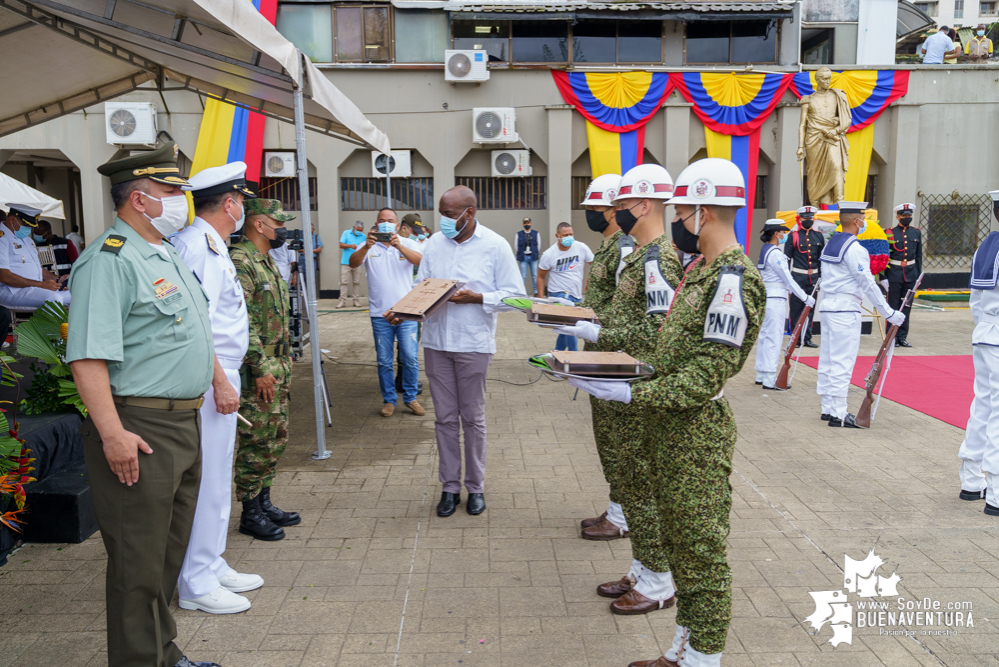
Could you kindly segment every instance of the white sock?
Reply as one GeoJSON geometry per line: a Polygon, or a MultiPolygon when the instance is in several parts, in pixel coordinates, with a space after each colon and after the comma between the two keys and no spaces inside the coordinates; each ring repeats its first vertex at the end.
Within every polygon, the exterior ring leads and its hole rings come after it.
{"type": "Polygon", "coordinates": [[[644,566],[637,559],[633,559],[630,569],[627,576],[633,583],[638,581],[640,577],[645,570],[644,566]]]}
{"type": "Polygon", "coordinates": [[[686,629],[682,626],[677,625],[671,648],[665,652],[664,657],[671,661],[676,662],[678,661],[678,653],[683,643],[684,635],[686,629]]]}
{"type": "Polygon", "coordinates": [[[661,601],[667,600],[675,595],[675,589],[670,572],[659,573],[650,571],[648,568],[644,568],[641,575],[634,587],[637,592],[652,600],[661,601]]]}
{"type": "Polygon", "coordinates": [[[712,654],[704,654],[699,652],[690,645],[688,636],[688,641],[679,660],[680,667],[720,667],[722,654],[721,652],[712,654]]]}
{"type": "Polygon", "coordinates": [[[608,509],[607,519],[616,526],[626,531],[628,530],[627,522],[621,505],[610,501],[608,509]]]}

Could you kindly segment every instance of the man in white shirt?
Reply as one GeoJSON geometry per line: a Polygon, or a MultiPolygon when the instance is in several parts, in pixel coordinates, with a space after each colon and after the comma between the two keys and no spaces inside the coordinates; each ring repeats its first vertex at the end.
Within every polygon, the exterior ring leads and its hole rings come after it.
{"type": "Polygon", "coordinates": [[[398,236],[399,224],[395,210],[388,208],[379,210],[376,231],[369,232],[365,243],[349,257],[349,267],[354,268],[364,265],[367,273],[369,297],[369,307],[377,357],[379,382],[383,400],[382,417],[390,417],[394,412],[398,397],[393,371],[394,341],[398,341],[400,361],[402,366],[402,391],[404,405],[419,417],[427,412],[417,401],[419,365],[418,358],[417,321],[408,321],[391,324],[382,315],[413,289],[413,266],[420,266],[422,256],[417,242],[398,236]],[[389,234],[389,241],[378,241],[376,234],[389,234]]]}
{"type": "MultiPolygon", "coordinates": [[[[484,484],[486,454],[485,397],[487,371],[496,349],[495,334],[498,310],[510,310],[501,300],[514,296],[525,296],[523,280],[508,242],[476,221],[477,198],[466,186],[457,186],[444,193],[437,207],[441,215],[439,233],[431,236],[426,244],[417,280],[432,278],[457,280],[466,284],[444,306],[425,322],[422,336],[427,374],[436,412],[435,426],[439,453],[439,478],[444,488],[437,509],[438,516],[451,516],[460,502],[462,449],[459,437],[459,421],[464,429],[466,511],[475,516],[485,511],[484,484]]],[[[389,321],[396,321],[391,312],[385,312],[389,321]]]]}
{"type": "Polygon", "coordinates": [[[27,205],[8,203],[9,211],[5,221],[0,227],[0,305],[16,310],[33,310],[39,308],[47,301],[54,301],[67,307],[72,297],[68,291],[61,291],[57,276],[42,269],[35,244],[31,237],[32,229],[36,227],[41,210],[27,205]]]}
{"type": "Polygon", "coordinates": [[[84,248],[83,237],[79,233],[79,229],[78,225],[74,224],[71,227],[71,232],[65,236],[72,242],[80,253],[84,248]]]}
{"type": "Polygon", "coordinates": [[[945,58],[956,58],[960,49],[954,43],[949,36],[949,30],[948,26],[941,26],[938,32],[930,36],[923,44],[920,50],[923,56],[923,64],[943,64],[945,58]]]}
{"type": "Polygon", "coordinates": [[[278,248],[274,248],[270,249],[268,254],[273,258],[280,274],[286,285],[291,286],[291,265],[297,261],[297,252],[291,248],[289,244],[287,243],[278,248]]]}
{"type": "Polygon", "coordinates": [[[242,228],[244,220],[243,200],[252,195],[245,182],[246,163],[235,162],[203,170],[190,179],[190,185],[183,188],[192,192],[196,218],[174,238],[173,243],[178,253],[198,279],[208,299],[215,355],[212,387],[206,392],[200,409],[202,470],[199,494],[190,539],[178,583],[180,608],[216,614],[238,613],[251,608],[250,600],[237,594],[261,587],[265,581],[258,575],[237,573],[222,556],[225,550],[231,510],[231,484],[239,402],[240,368],[249,343],[248,317],[242,289],[225,244],[229,235],[242,228]]]}
{"type": "MultiPolygon", "coordinates": [[[[594,254],[585,243],[575,241],[571,223],[563,222],[557,226],[556,243],[542,254],[538,267],[538,295],[544,295],[547,287],[548,296],[567,299],[575,303],[581,303],[584,290],[584,276],[585,266],[593,262],[594,254]]],[[[555,350],[577,351],[577,339],[573,336],[558,334],[555,350]]]]}

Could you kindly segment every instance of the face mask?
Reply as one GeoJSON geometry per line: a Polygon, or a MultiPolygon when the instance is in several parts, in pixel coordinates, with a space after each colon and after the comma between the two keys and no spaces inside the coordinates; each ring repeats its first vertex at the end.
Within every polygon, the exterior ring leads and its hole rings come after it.
{"type": "MultiPolygon", "coordinates": [[[[230,213],[229,215],[234,221],[235,223],[235,228],[234,233],[239,231],[243,228],[245,220],[245,207],[241,207],[241,214],[239,219],[233,218],[230,213]]],[[[235,200],[233,200],[235,204],[235,200]]]]}
{"type": "Polygon", "coordinates": [[[785,235],[781,237],[778,241],[779,246],[780,245],[783,245],[787,240],[787,236],[785,233],[785,235]]]}
{"type": "Polygon", "coordinates": [[[628,236],[639,219],[630,211],[634,208],[642,203],[637,204],[629,209],[622,209],[615,211],[615,220],[620,229],[628,236]]]}
{"type": "Polygon", "coordinates": [[[33,240],[37,243],[42,243],[45,241],[45,237],[35,234],[32,235],[33,240]]]}
{"type": "Polygon", "coordinates": [[[804,218],[800,220],[800,225],[802,228],[807,230],[812,228],[814,222],[812,219],[804,218]]]}
{"type": "Polygon", "coordinates": [[[568,236],[560,239],[560,243],[565,247],[570,247],[574,242],[574,236],[568,236]]]}
{"type": "MultiPolygon", "coordinates": [[[[440,219],[439,230],[446,238],[453,239],[461,232],[457,228],[457,220],[463,216],[468,209],[467,208],[456,218],[450,218],[442,215],[440,219]]],[[[462,230],[467,225],[467,221],[462,227],[462,230]]]]}
{"type": "Polygon", "coordinates": [[[911,216],[902,216],[899,221],[902,226],[908,226],[911,224],[912,218],[911,216]]]}
{"type": "Polygon", "coordinates": [[[427,238],[427,234],[423,233],[425,234],[419,234],[418,237],[419,240],[424,240],[427,238]]]}
{"type": "Polygon", "coordinates": [[[531,225],[524,225],[523,228],[526,231],[530,231],[531,229],[531,225]]]}
{"type": "MultiPolygon", "coordinates": [[[[673,241],[676,245],[678,249],[687,254],[695,254],[699,252],[698,244],[699,236],[687,230],[684,223],[689,218],[678,220],[674,220],[671,225],[671,230],[673,241]]],[[[696,211],[692,216],[698,213],[696,211]]]]}
{"type": "Polygon", "coordinates": [[[863,224],[860,228],[858,232],[858,236],[864,234],[867,228],[867,224],[866,219],[863,224]]]}
{"type": "Polygon", "coordinates": [[[984,30],[978,30],[980,31],[976,31],[977,36],[982,37],[980,36],[984,36],[985,32],[984,30]]]}
{"type": "Polygon", "coordinates": [[[395,233],[395,225],[392,223],[387,223],[381,222],[377,225],[379,233],[395,233]]]}
{"type": "Polygon", "coordinates": [[[139,193],[148,198],[162,203],[162,212],[157,218],[152,218],[143,212],[154,228],[165,238],[182,229],[188,220],[189,210],[188,202],[185,195],[176,195],[159,199],[145,193],[139,193]]]}
{"type": "Polygon", "coordinates": [[[587,210],[585,214],[586,223],[591,230],[598,233],[603,233],[609,225],[604,216],[604,213],[599,211],[587,210]]]}
{"type": "Polygon", "coordinates": [[[269,244],[272,249],[278,249],[285,245],[288,235],[288,229],[284,227],[275,228],[262,221],[261,222],[264,226],[272,230],[275,234],[275,239],[267,239],[269,244]]]}
{"type": "Polygon", "coordinates": [[[23,239],[31,235],[31,228],[26,226],[22,223],[18,230],[14,233],[15,237],[23,239]]]}

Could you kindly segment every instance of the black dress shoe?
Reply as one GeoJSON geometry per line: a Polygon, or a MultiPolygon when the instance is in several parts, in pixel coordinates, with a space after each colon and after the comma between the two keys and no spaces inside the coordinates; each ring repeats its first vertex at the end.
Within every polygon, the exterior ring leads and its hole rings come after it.
{"type": "Polygon", "coordinates": [[[860,429],[866,428],[856,424],[855,417],[852,413],[847,413],[846,417],[842,420],[833,416],[830,416],[828,426],[833,427],[842,427],[860,429]]]}
{"type": "Polygon", "coordinates": [[[959,496],[961,500],[970,501],[976,501],[984,499],[985,495],[984,491],[969,491],[962,489],[959,496]]]}
{"type": "Polygon", "coordinates": [[[271,487],[265,487],[260,494],[260,500],[261,508],[266,516],[277,526],[289,526],[301,523],[300,515],[296,512],[288,512],[281,510],[272,504],[270,498],[270,493],[271,487]]]}
{"type": "Polygon", "coordinates": [[[832,419],[831,415],[824,413],[823,412],[820,416],[820,420],[828,422],[832,419]]]}
{"type": "Polygon", "coordinates": [[[185,656],[178,661],[174,667],[221,667],[218,663],[203,661],[191,661],[185,656]]]}
{"type": "Polygon", "coordinates": [[[451,516],[455,512],[458,505],[460,505],[460,494],[456,493],[442,492],[441,499],[437,507],[437,515],[441,517],[451,516]]]}
{"type": "Polygon", "coordinates": [[[994,506],[990,504],[986,503],[984,510],[984,513],[991,516],[999,516],[999,507],[994,506]]]}
{"type": "Polygon", "coordinates": [[[810,341],[806,341],[803,345],[803,347],[810,348],[818,348],[819,346],[820,345],[816,344],[809,340],[810,341]]]}
{"type": "Polygon", "coordinates": [[[906,348],[910,348],[914,346],[908,343],[904,338],[900,340],[896,338],[895,344],[900,347],[906,348]]]}
{"type": "Polygon", "coordinates": [[[755,384],[757,385],[761,385],[764,384],[760,381],[756,381],[755,384]]]}
{"type": "Polygon", "coordinates": [[[486,507],[484,500],[484,494],[480,493],[469,493],[466,503],[466,510],[469,515],[480,515],[485,511],[486,507]]]}
{"type": "Polygon", "coordinates": [[[261,497],[259,494],[250,501],[243,501],[243,509],[240,521],[239,532],[264,541],[276,541],[285,538],[284,530],[272,522],[263,511],[261,507],[261,497]]]}

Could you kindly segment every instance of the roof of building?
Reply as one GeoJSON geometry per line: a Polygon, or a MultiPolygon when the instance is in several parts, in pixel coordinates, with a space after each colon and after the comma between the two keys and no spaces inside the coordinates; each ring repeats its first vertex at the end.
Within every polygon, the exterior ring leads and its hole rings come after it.
{"type": "Polygon", "coordinates": [[[534,13],[573,12],[581,10],[598,11],[634,11],[651,10],[668,12],[689,11],[710,13],[715,12],[789,12],[795,3],[791,0],[744,0],[740,2],[718,1],[690,2],[617,2],[612,0],[601,2],[590,2],[586,0],[569,0],[562,2],[546,2],[534,0],[509,0],[493,3],[485,3],[474,0],[393,0],[393,5],[402,8],[444,9],[450,11],[496,13],[534,13]]]}

